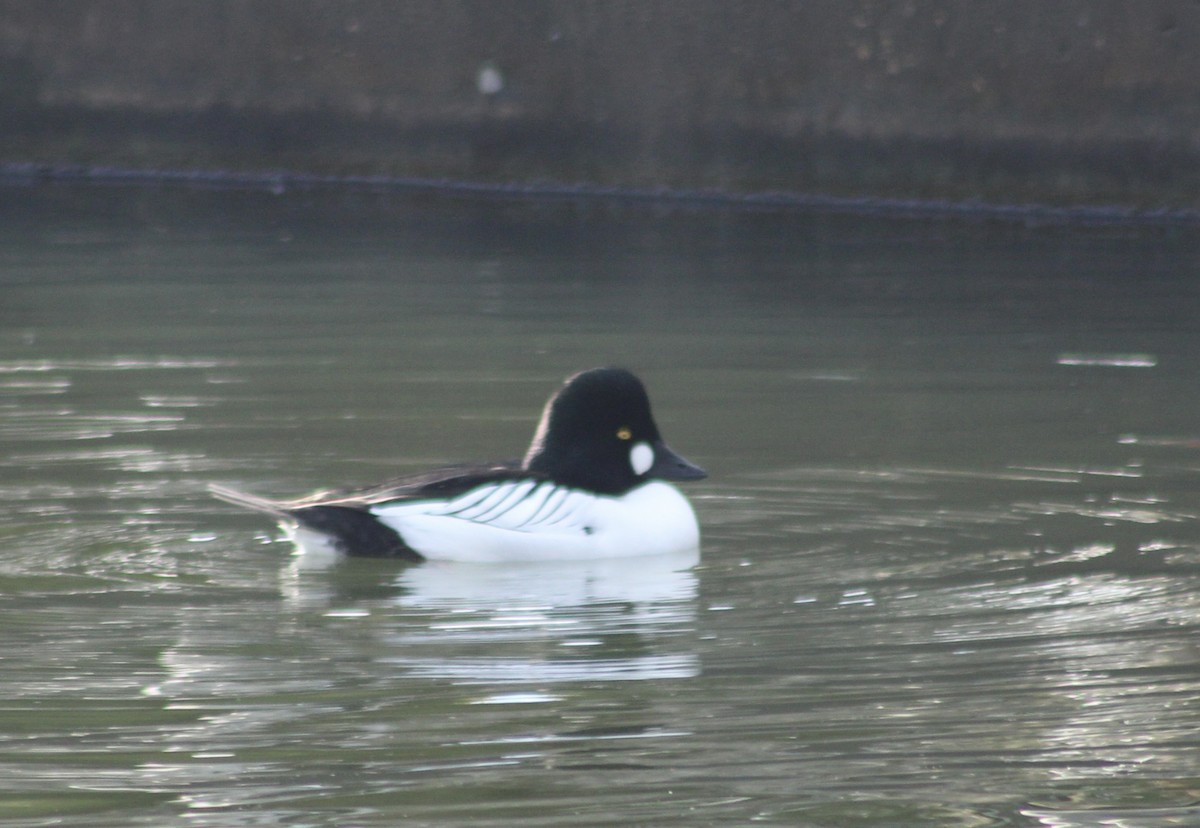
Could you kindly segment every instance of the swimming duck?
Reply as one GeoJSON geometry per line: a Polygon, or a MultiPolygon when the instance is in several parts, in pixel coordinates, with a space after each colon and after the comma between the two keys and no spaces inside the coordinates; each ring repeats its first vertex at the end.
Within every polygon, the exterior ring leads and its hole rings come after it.
{"type": "Polygon", "coordinates": [[[455,467],[359,489],[320,492],[292,501],[273,501],[213,484],[209,490],[219,499],[275,516],[287,528],[328,540],[337,551],[349,555],[424,560],[491,562],[545,560],[583,560],[669,553],[698,548],[699,528],[690,502],[668,480],[701,480],[707,473],[669,448],[659,434],[643,384],[632,372],[618,368],[597,368],[572,375],[548,400],[523,462],[455,467]]]}

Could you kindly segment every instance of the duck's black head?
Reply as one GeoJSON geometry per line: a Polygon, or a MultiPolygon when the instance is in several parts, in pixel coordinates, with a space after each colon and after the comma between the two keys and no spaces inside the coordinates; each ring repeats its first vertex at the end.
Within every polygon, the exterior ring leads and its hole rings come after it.
{"type": "Polygon", "coordinates": [[[704,470],[678,455],[665,444],[652,417],[648,396],[640,380],[629,371],[618,368],[596,368],[573,375],[548,401],[524,462],[525,468],[548,475],[557,482],[606,494],[621,494],[650,479],[691,480],[706,477],[704,470]]]}

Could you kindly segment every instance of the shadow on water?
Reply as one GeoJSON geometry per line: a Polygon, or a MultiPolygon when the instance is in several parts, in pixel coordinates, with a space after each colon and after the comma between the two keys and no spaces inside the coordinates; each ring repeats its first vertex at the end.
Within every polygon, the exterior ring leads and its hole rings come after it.
{"type": "Polygon", "coordinates": [[[15,825],[504,824],[540,825],[661,824],[1164,826],[1194,819],[1200,779],[1196,632],[1200,570],[1196,241],[1176,228],[1049,228],[570,203],[473,202],[378,195],[38,187],[4,190],[0,282],[0,490],[7,508],[0,534],[0,688],[0,817],[15,825]],[[349,562],[325,571],[301,571],[269,522],[208,499],[209,481],[281,497],[463,461],[521,456],[547,393],[575,369],[616,361],[644,375],[666,440],[712,472],[687,488],[704,528],[701,559],[506,567],[349,562]]]}

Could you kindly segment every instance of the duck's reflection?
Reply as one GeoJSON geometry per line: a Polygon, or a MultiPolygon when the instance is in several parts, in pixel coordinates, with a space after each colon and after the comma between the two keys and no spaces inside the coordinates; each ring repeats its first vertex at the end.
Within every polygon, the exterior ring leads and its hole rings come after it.
{"type": "Polygon", "coordinates": [[[408,675],[450,680],[457,684],[552,684],[577,681],[609,681],[691,677],[700,673],[694,640],[698,580],[694,569],[699,560],[698,549],[668,555],[575,562],[522,563],[503,566],[454,562],[427,562],[387,575],[382,562],[349,561],[317,573],[297,561],[283,577],[283,594],[296,607],[344,618],[349,611],[374,615],[375,661],[400,666],[408,675]]]}
{"type": "Polygon", "coordinates": [[[696,597],[697,585],[693,569],[700,559],[698,549],[668,555],[596,560],[580,562],[570,561],[492,565],[449,562],[432,562],[406,570],[398,580],[405,593],[398,599],[402,606],[456,609],[487,609],[526,605],[551,608],[584,607],[605,602],[623,602],[633,604],[686,601],[696,597]]]}

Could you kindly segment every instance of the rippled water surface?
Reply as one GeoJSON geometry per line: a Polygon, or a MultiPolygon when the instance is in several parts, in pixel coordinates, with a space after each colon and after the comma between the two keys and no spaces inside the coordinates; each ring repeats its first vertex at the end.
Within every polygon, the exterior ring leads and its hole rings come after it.
{"type": "Polygon", "coordinates": [[[1193,230],[974,225],[564,203],[520,204],[357,195],[64,188],[0,189],[0,819],[11,826],[776,825],[829,826],[1159,826],[1200,824],[1200,255],[1193,230]],[[701,558],[499,567],[355,561],[321,571],[302,570],[271,523],[208,498],[210,481],[279,497],[459,461],[520,456],[545,397],[574,369],[626,363],[647,380],[665,438],[712,474],[688,487],[704,528],[701,558]]]}

